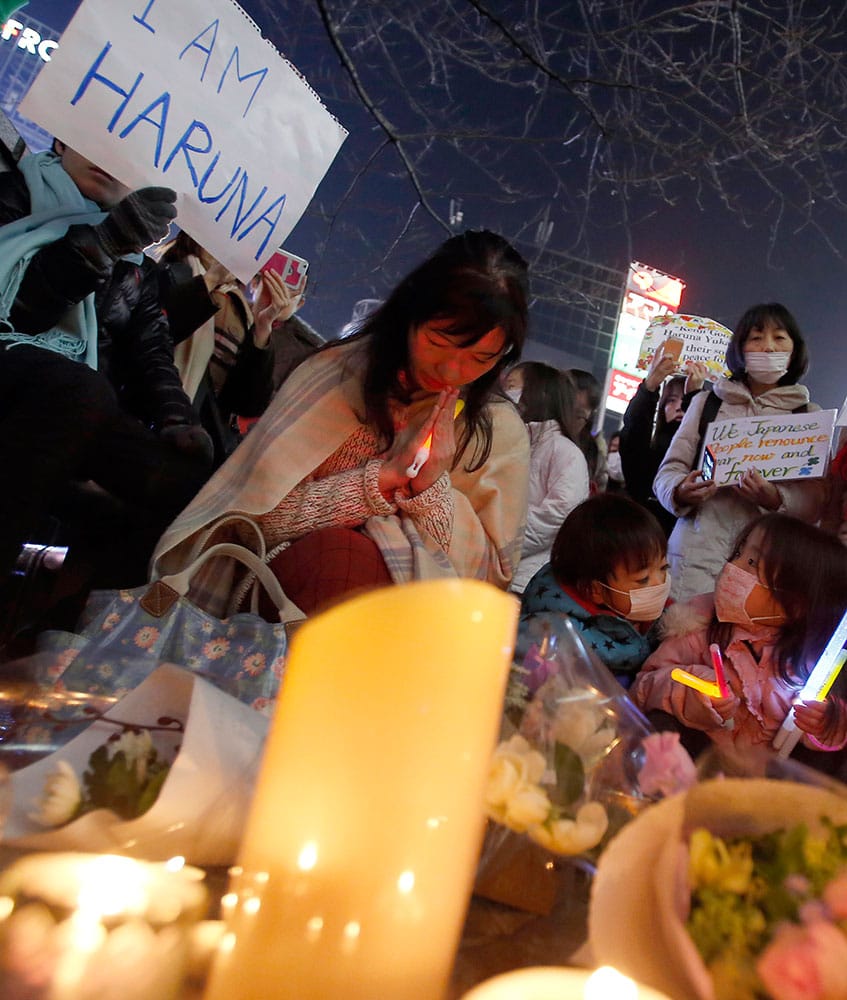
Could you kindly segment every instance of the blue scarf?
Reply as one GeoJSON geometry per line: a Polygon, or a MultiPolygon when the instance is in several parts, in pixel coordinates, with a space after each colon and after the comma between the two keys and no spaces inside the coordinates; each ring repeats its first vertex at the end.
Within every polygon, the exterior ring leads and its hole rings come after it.
{"type": "Polygon", "coordinates": [[[98,224],[106,215],[96,204],[83,196],[70,176],[64,169],[58,156],[49,151],[23,157],[19,165],[30,194],[32,213],[0,228],[0,340],[13,344],[27,344],[56,352],[72,360],[81,360],[93,369],[97,369],[97,326],[93,293],[68,309],[57,325],[50,330],[34,335],[16,332],[9,318],[24,273],[32,258],[38,250],[64,236],[71,224],[98,224]]]}

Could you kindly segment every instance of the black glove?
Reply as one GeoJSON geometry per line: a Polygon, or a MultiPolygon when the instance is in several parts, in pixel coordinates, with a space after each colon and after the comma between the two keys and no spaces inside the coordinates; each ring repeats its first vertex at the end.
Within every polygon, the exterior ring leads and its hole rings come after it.
{"type": "Polygon", "coordinates": [[[168,232],[170,223],[177,215],[175,204],[176,192],[171,189],[162,187],[149,187],[132,192],[113,207],[105,220],[92,228],[106,253],[116,260],[124,254],[141,251],[146,247],[161,240],[168,232]]]}

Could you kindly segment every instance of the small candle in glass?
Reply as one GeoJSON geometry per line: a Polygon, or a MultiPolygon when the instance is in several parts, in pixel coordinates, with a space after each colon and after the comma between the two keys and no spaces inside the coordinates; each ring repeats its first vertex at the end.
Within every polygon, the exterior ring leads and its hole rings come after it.
{"type": "Polygon", "coordinates": [[[462,1000],[670,1000],[666,996],[625,976],[613,968],[606,966],[593,971],[573,968],[553,967],[535,967],[518,970],[497,976],[480,984],[463,996],[462,1000]]]}
{"type": "Polygon", "coordinates": [[[181,990],[189,954],[191,928],[204,915],[208,898],[197,869],[185,869],[182,858],[161,864],[146,863],[119,856],[64,853],[29,855],[18,860],[0,875],[0,997],[12,1000],[174,1000],[181,990]]]}

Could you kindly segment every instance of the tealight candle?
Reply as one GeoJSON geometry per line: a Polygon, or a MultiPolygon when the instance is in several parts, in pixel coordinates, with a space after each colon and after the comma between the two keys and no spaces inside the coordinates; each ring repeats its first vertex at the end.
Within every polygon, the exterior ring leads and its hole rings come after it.
{"type": "Polygon", "coordinates": [[[212,971],[207,1000],[270,998],[277,1000],[439,1000],[446,988],[470,894],[484,827],[484,785],[498,733],[519,605],[515,598],[478,581],[450,579],[390,587],[349,600],[308,621],[295,633],[238,864],[223,904],[228,926],[212,971]]]}
{"type": "Polygon", "coordinates": [[[532,967],[500,975],[481,983],[464,996],[462,1000],[670,1000],[667,996],[636,982],[610,967],[602,967],[593,971],[570,968],[548,967],[532,967]]]}
{"type": "Polygon", "coordinates": [[[17,860],[0,877],[0,995],[9,1000],[171,1000],[179,995],[188,958],[191,927],[206,911],[207,894],[196,869],[184,870],[180,858],[177,863],[150,864],[119,856],[66,853],[31,855],[17,860]]]}

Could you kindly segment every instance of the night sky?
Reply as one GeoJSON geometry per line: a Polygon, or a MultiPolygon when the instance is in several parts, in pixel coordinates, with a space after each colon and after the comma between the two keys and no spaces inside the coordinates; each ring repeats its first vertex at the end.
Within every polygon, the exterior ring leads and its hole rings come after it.
{"type": "MultiPolygon", "coordinates": [[[[682,278],[688,283],[681,310],[711,317],[731,327],[747,306],[760,301],[782,301],[796,316],[809,344],[813,366],[805,380],[815,401],[826,408],[840,406],[847,392],[844,333],[847,317],[847,265],[842,257],[844,217],[826,217],[832,247],[812,228],[784,221],[773,238],[774,217],[764,208],[747,227],[712,194],[682,185],[674,190],[675,205],[648,198],[628,206],[628,225],[621,224],[619,206],[613,210],[599,198],[587,229],[568,202],[568,175],[553,178],[517,148],[509,156],[526,159],[527,173],[521,180],[540,198],[549,197],[556,222],[550,246],[618,268],[634,258],[682,278]]],[[[352,180],[382,141],[372,119],[343,94],[347,84],[334,51],[321,35],[312,3],[275,2],[273,23],[268,22],[262,0],[246,0],[242,4],[281,51],[288,55],[351,134],[307,212],[286,241],[286,247],[312,261],[312,275],[303,317],[326,336],[334,336],[348,318],[355,300],[384,294],[408,267],[429,253],[447,234],[415,207],[415,196],[390,148],[377,155],[349,198],[344,198],[352,180]]],[[[515,237],[537,206],[504,203],[488,195],[482,178],[489,164],[445,155],[427,161],[426,188],[438,198],[438,212],[447,217],[450,196],[461,198],[465,227],[496,229],[515,237]]],[[[62,29],[79,4],[74,0],[34,0],[21,12],[62,29]]],[[[502,100],[501,113],[507,118],[509,94],[495,89],[485,94],[471,88],[466,98],[469,124],[502,100]]],[[[386,73],[385,86],[401,91],[386,73]]],[[[425,95],[412,89],[415,101],[425,95]]],[[[398,118],[396,94],[392,112],[398,118]]],[[[462,86],[461,74],[452,83],[462,86]]]]}

